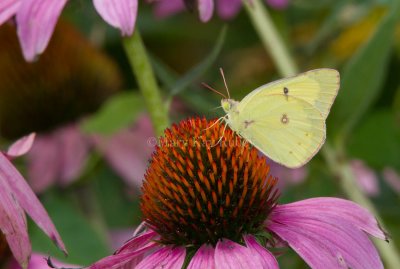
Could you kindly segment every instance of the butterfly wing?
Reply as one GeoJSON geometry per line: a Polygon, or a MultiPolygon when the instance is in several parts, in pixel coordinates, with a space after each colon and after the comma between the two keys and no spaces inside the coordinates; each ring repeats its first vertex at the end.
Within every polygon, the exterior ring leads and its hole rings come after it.
{"type": "Polygon", "coordinates": [[[311,159],[318,151],[324,143],[326,134],[325,127],[325,118],[318,110],[309,103],[295,97],[278,94],[258,94],[248,100],[243,104],[239,102],[236,116],[231,117],[228,123],[232,129],[247,140],[267,156],[273,160],[288,167],[295,168],[303,165],[311,159]]]}
{"type": "Polygon", "coordinates": [[[302,100],[306,101],[319,110],[325,119],[327,118],[331,107],[337,95],[340,84],[340,77],[339,72],[333,69],[323,68],[309,71],[290,78],[285,78],[262,86],[253,91],[242,100],[241,103],[244,107],[252,98],[261,94],[263,95],[268,94],[278,94],[295,97],[302,100]]]}

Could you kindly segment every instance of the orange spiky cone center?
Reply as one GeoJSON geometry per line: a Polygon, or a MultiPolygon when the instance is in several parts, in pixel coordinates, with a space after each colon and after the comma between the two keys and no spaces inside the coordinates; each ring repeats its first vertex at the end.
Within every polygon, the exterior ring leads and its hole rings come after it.
{"type": "Polygon", "coordinates": [[[274,187],[277,180],[268,174],[269,170],[265,157],[260,157],[257,150],[229,129],[222,124],[202,119],[190,119],[180,123],[165,131],[165,135],[160,140],[145,176],[141,206],[145,221],[149,226],[160,234],[162,243],[169,244],[198,246],[207,243],[215,245],[219,239],[226,238],[239,242],[245,233],[255,233],[263,230],[263,223],[274,206],[279,195],[274,187]]]}

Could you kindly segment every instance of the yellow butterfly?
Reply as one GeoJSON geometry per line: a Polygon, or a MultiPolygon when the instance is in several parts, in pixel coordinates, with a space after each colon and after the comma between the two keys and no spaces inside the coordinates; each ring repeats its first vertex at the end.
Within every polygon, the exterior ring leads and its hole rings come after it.
{"type": "Polygon", "coordinates": [[[324,68],[309,71],[290,78],[286,78],[261,86],[250,93],[240,102],[228,98],[222,99],[221,104],[227,115],[223,118],[232,130],[252,144],[264,154],[274,161],[290,168],[300,167],[309,161],[319,150],[325,141],[326,135],[325,121],[339,89],[340,79],[339,72],[333,69],[324,68]]]}

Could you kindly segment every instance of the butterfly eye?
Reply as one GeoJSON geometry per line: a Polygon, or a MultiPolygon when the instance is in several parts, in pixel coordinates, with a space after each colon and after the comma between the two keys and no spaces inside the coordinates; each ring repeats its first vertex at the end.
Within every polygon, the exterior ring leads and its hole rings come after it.
{"type": "Polygon", "coordinates": [[[284,87],[283,91],[286,96],[289,92],[289,89],[286,87],[284,87]]]}

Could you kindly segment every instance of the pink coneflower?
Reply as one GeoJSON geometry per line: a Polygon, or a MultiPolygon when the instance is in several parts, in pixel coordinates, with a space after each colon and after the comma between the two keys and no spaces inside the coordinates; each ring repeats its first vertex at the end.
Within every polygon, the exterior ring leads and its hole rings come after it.
{"type": "MultiPolygon", "coordinates": [[[[200,0],[196,1],[190,0],[149,0],[149,2],[155,2],[155,12],[156,16],[161,17],[167,17],[175,14],[185,10],[185,1],[186,5],[194,8],[198,11],[199,15],[201,21],[206,22],[211,19],[213,13],[215,8],[219,16],[224,19],[230,19],[237,15],[240,10],[242,6],[242,0],[200,0]]],[[[278,9],[283,9],[287,7],[289,0],[266,0],[266,3],[273,8],[278,9]]],[[[243,0],[246,1],[252,1],[250,0],[243,0]]]]}
{"type": "MultiPolygon", "coordinates": [[[[24,56],[27,61],[33,61],[37,55],[42,53],[46,49],[55,27],[58,19],[68,0],[2,0],[0,3],[0,25],[15,15],[18,29],[18,34],[24,56]]],[[[131,35],[134,29],[137,13],[138,0],[93,0],[93,4],[100,15],[108,24],[121,30],[122,35],[131,35]]]]}
{"type": "Polygon", "coordinates": [[[215,122],[197,119],[190,119],[180,123],[165,131],[165,135],[160,140],[145,176],[141,206],[144,217],[144,222],[131,239],[112,255],[101,260],[90,266],[89,269],[144,268],[225,268],[242,268],[279,268],[276,258],[269,248],[288,246],[298,253],[311,268],[383,268],[380,258],[367,234],[386,240],[385,235],[372,215],[353,202],[335,198],[315,198],[284,205],[277,205],[278,193],[276,187],[277,179],[269,174],[269,167],[265,158],[259,155],[256,149],[228,129],[224,131],[224,125],[215,122]]]}
{"type": "Polygon", "coordinates": [[[27,227],[27,222],[24,211],[32,218],[32,219],[57,245],[60,249],[66,252],[65,247],[57,231],[44,208],[28,185],[25,180],[8,159],[25,153],[31,147],[34,136],[31,135],[16,142],[6,153],[0,152],[0,240],[0,245],[4,245],[1,241],[6,240],[8,246],[17,262],[24,268],[27,268],[31,253],[31,245],[29,239],[27,227]]]}

